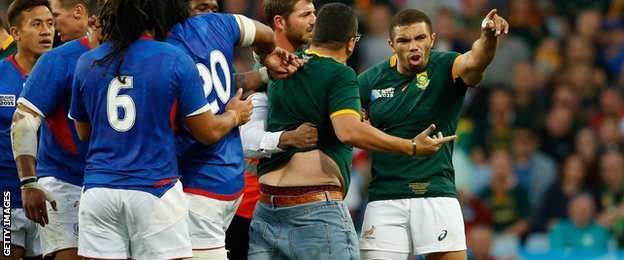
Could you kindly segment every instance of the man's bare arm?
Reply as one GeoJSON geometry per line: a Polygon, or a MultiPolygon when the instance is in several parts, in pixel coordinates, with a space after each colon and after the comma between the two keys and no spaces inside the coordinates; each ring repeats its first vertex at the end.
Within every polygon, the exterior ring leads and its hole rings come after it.
{"type": "Polygon", "coordinates": [[[396,137],[386,134],[370,125],[361,122],[357,116],[353,114],[342,114],[331,119],[335,133],[341,142],[363,149],[371,151],[402,154],[410,156],[420,156],[424,157],[429,156],[438,151],[442,144],[456,139],[456,135],[444,137],[440,134],[433,137],[435,138],[430,137],[436,127],[432,125],[411,140],[396,137]]]}

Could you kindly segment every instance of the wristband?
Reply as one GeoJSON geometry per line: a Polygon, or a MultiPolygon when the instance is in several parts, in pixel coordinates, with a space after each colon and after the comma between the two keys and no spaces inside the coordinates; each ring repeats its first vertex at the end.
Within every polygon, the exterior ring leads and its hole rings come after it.
{"type": "Polygon", "coordinates": [[[241,122],[241,119],[240,115],[237,111],[233,110],[227,110],[227,112],[232,112],[234,116],[236,121],[235,124],[237,126],[239,126],[241,122]]]}
{"type": "Polygon", "coordinates": [[[416,153],[417,149],[416,145],[416,141],[412,139],[411,142],[412,140],[412,156],[415,157],[416,157],[416,153]]]}
{"type": "Polygon", "coordinates": [[[21,179],[20,180],[20,186],[24,187],[24,186],[29,184],[32,183],[36,183],[37,181],[37,177],[35,176],[28,176],[21,179]]]}
{"type": "Polygon", "coordinates": [[[260,78],[265,84],[272,80],[271,79],[271,78],[266,67],[263,67],[259,69],[258,72],[260,76],[260,78]]]}

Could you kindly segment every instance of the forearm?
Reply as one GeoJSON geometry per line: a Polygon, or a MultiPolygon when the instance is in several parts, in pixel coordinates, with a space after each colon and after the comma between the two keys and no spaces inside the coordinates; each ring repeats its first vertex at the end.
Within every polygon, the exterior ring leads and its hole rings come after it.
{"type": "Polygon", "coordinates": [[[15,159],[19,177],[20,180],[26,177],[36,176],[36,158],[32,156],[28,155],[22,155],[15,158],[15,159]]]}
{"type": "Polygon", "coordinates": [[[209,145],[217,141],[229,133],[232,129],[238,125],[238,118],[233,111],[229,110],[220,115],[215,115],[210,112],[209,111],[198,115],[186,117],[183,119],[185,124],[187,125],[192,136],[199,142],[205,145],[209,145]]]}
{"type": "Polygon", "coordinates": [[[234,128],[238,125],[238,120],[235,114],[236,112],[232,110],[229,110],[224,113],[219,115],[215,115],[215,122],[210,124],[210,130],[211,128],[213,143],[219,140],[228,134],[234,128]]]}
{"type": "Polygon", "coordinates": [[[357,122],[353,128],[350,135],[344,143],[369,151],[400,154],[407,155],[413,155],[413,146],[411,140],[396,137],[387,134],[367,124],[357,122]]]}
{"type": "Polygon", "coordinates": [[[19,178],[22,179],[26,177],[36,176],[36,159],[38,148],[38,137],[37,133],[41,123],[42,119],[38,114],[26,107],[20,104],[14,114],[10,131],[12,151],[17,166],[19,178]]]}
{"type": "Polygon", "coordinates": [[[292,140],[294,140],[295,136],[293,135],[297,134],[293,131],[285,131],[281,133],[277,147],[282,150],[288,149],[289,148],[293,146],[293,144],[292,140]]]}
{"type": "Polygon", "coordinates": [[[259,70],[248,72],[242,73],[238,73],[234,74],[235,83],[236,89],[242,88],[244,92],[255,90],[267,84],[263,80],[259,70]]]}
{"type": "Polygon", "coordinates": [[[484,71],[487,67],[492,61],[495,56],[498,45],[498,38],[494,36],[494,32],[486,31],[481,31],[481,37],[476,41],[473,44],[471,52],[471,56],[467,66],[473,70],[484,71]]]}

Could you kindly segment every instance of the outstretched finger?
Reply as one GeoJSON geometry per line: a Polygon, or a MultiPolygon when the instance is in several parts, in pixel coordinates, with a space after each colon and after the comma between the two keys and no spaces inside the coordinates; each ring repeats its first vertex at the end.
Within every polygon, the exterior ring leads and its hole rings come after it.
{"type": "Polygon", "coordinates": [[[431,124],[429,127],[419,134],[420,135],[430,136],[436,128],[435,124],[431,124]]]}
{"type": "Polygon", "coordinates": [[[509,24],[505,19],[501,18],[503,22],[503,30],[505,34],[508,34],[509,30],[509,24]]]}
{"type": "Polygon", "coordinates": [[[486,16],[487,19],[493,19],[494,17],[497,13],[497,9],[492,9],[486,16]]]}
{"type": "Polygon", "coordinates": [[[457,135],[450,135],[452,136],[448,136],[440,138],[437,139],[438,144],[441,144],[455,140],[457,137],[457,135]]]}

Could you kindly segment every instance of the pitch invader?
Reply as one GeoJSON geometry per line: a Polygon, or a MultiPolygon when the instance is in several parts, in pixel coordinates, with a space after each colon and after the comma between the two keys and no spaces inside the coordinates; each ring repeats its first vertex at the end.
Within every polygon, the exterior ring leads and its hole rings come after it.
{"type": "Polygon", "coordinates": [[[36,223],[30,220],[31,216],[40,213],[30,211],[26,208],[22,208],[22,198],[20,188],[26,193],[32,190],[33,184],[30,179],[22,179],[21,183],[18,177],[17,168],[11,149],[10,128],[17,102],[17,97],[22,90],[23,86],[35,63],[40,56],[51,49],[54,31],[52,14],[48,0],[16,0],[9,6],[8,15],[11,35],[17,43],[18,52],[0,61],[0,69],[2,76],[0,76],[0,178],[2,182],[2,188],[11,192],[11,255],[8,259],[19,259],[23,257],[36,257],[42,254],[36,223]]]}

